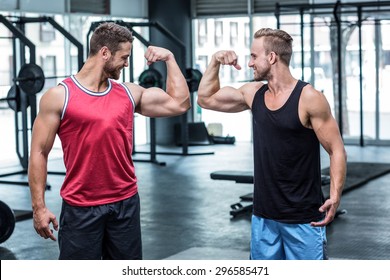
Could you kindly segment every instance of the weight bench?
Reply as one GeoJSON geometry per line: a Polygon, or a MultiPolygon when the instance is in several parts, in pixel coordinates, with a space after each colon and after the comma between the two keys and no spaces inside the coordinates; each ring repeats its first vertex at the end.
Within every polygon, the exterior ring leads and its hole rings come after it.
{"type": "MultiPolygon", "coordinates": [[[[242,183],[253,184],[253,172],[249,171],[240,171],[224,170],[219,171],[215,171],[210,174],[211,179],[216,180],[223,180],[234,181],[237,183],[242,183]]],[[[252,212],[253,206],[252,202],[253,200],[253,193],[248,193],[248,194],[240,196],[240,201],[231,205],[231,209],[230,213],[234,218],[239,214],[250,212],[252,212]]],[[[325,199],[329,198],[329,192],[330,176],[326,175],[321,175],[322,191],[325,199]]],[[[336,217],[341,214],[346,213],[346,210],[337,210],[336,217]]]]}

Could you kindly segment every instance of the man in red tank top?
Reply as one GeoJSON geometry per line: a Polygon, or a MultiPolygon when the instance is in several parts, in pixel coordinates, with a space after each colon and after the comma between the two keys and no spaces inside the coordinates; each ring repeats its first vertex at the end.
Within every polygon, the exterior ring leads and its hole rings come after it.
{"type": "Polygon", "coordinates": [[[128,67],[133,39],[131,31],[124,27],[114,23],[104,23],[97,27],[91,38],[89,55],[81,70],[76,74],[66,79],[57,86],[49,89],[41,98],[39,111],[33,126],[29,167],[29,179],[32,202],[34,226],[37,233],[44,238],[56,241],[51,225],[58,233],[60,259],[142,259],[142,250],[140,224],[140,211],[137,184],[132,157],[132,144],[134,112],[150,117],[164,117],[184,114],[190,107],[189,91],[186,80],[181,71],[172,52],[164,48],[149,46],[144,54],[148,65],[160,61],[165,62],[167,69],[166,91],[157,87],[145,88],[133,83],[117,83],[122,69],[128,67]],[[63,201],[59,222],[53,213],[46,207],[44,194],[46,185],[48,156],[57,134],[62,144],[66,174],[60,193],[63,201]]]}

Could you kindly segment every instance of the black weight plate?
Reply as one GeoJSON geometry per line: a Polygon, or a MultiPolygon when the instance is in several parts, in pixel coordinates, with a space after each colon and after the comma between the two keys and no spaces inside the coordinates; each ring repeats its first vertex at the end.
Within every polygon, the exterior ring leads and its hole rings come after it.
{"type": "Polygon", "coordinates": [[[7,240],[12,234],[14,230],[15,226],[15,217],[13,212],[9,207],[8,205],[1,201],[0,202],[0,243],[1,243],[7,240]]]}
{"type": "Polygon", "coordinates": [[[45,79],[44,74],[42,68],[37,65],[32,63],[27,63],[29,64],[24,64],[21,68],[18,75],[19,85],[20,87],[25,93],[30,94],[35,94],[39,92],[43,89],[45,83],[45,79]]]}
{"type": "Polygon", "coordinates": [[[9,107],[13,110],[19,112],[20,110],[20,92],[18,87],[14,85],[10,88],[10,89],[7,94],[7,102],[9,107]]]}
{"type": "MultiPolygon", "coordinates": [[[[17,112],[20,112],[22,107],[21,106],[21,101],[20,94],[26,94],[17,86],[13,85],[10,89],[7,94],[7,102],[9,107],[13,110],[17,112]]],[[[30,99],[26,98],[27,105],[26,108],[29,107],[29,100],[30,99]]]]}
{"type": "Polygon", "coordinates": [[[145,88],[156,87],[162,88],[163,84],[162,77],[161,73],[155,69],[151,68],[142,72],[139,78],[139,85],[145,88]]]}
{"type": "Polygon", "coordinates": [[[190,92],[194,92],[197,91],[200,83],[201,77],[202,79],[202,74],[199,70],[191,68],[187,68],[189,69],[186,69],[186,78],[187,82],[190,92]]]}

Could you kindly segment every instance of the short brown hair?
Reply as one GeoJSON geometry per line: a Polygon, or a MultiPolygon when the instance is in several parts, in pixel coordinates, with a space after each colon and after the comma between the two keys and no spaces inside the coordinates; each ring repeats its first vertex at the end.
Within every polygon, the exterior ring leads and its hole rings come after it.
{"type": "Polygon", "coordinates": [[[282,30],[277,29],[265,28],[260,28],[254,35],[255,39],[259,38],[264,37],[264,46],[267,54],[271,52],[275,52],[279,56],[281,61],[288,66],[290,62],[292,54],[292,44],[293,38],[286,32],[282,30]]]}
{"type": "Polygon", "coordinates": [[[129,29],[125,27],[112,22],[106,22],[101,24],[96,28],[91,37],[90,42],[90,48],[89,55],[94,56],[102,47],[106,46],[113,54],[120,49],[120,43],[128,42],[132,43],[134,39],[132,33],[129,29]]]}

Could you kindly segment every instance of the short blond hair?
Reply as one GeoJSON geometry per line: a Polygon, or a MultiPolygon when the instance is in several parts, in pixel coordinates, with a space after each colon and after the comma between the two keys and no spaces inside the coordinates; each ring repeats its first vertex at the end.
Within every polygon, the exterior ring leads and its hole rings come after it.
{"type": "Polygon", "coordinates": [[[292,46],[293,38],[286,32],[282,30],[278,29],[264,28],[260,28],[254,35],[255,40],[264,36],[264,45],[267,55],[271,52],[275,52],[279,56],[281,61],[288,66],[290,62],[292,55],[292,46]]]}

